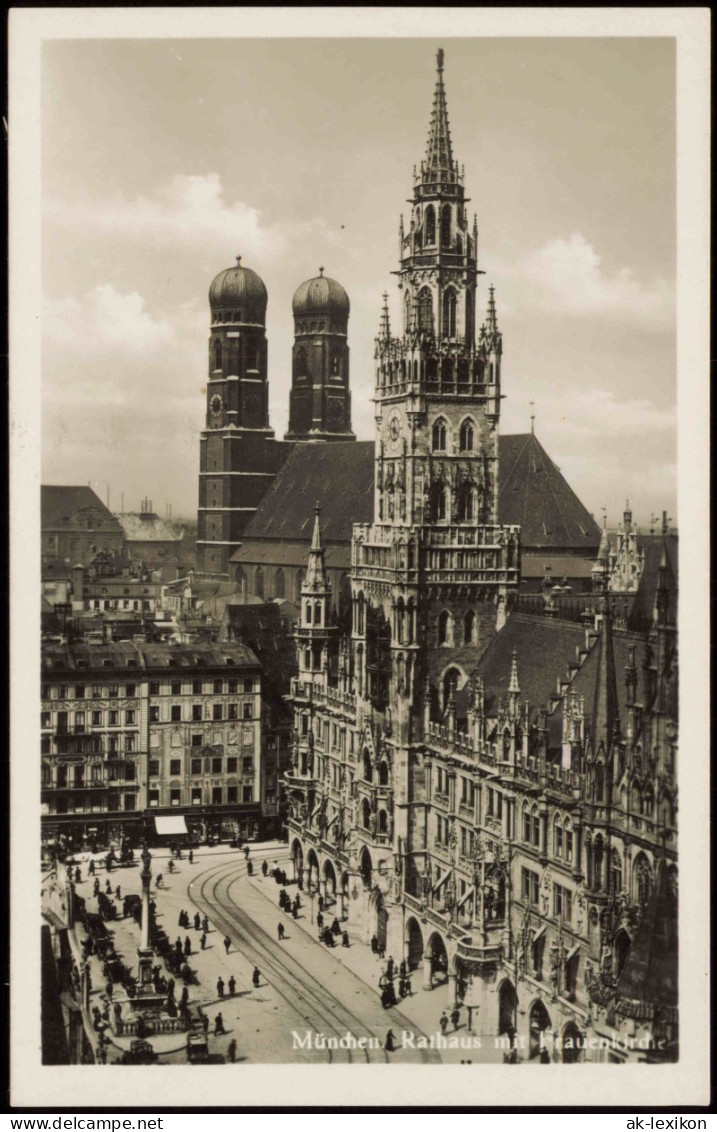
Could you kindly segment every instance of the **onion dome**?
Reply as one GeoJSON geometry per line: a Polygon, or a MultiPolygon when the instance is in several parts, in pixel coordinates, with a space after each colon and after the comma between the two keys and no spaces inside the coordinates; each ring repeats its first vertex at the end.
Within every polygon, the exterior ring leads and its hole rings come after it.
{"type": "Polygon", "coordinates": [[[251,269],[241,266],[241,257],[237,257],[237,264],[220,272],[212,282],[209,291],[210,308],[220,321],[264,324],[268,297],[266,288],[261,278],[251,269]]]}
{"type": "Polygon", "coordinates": [[[295,317],[321,317],[348,318],[350,307],[349,298],[344,288],[336,281],[324,275],[322,266],[318,276],[303,283],[297,288],[292,301],[292,309],[295,317]]]}

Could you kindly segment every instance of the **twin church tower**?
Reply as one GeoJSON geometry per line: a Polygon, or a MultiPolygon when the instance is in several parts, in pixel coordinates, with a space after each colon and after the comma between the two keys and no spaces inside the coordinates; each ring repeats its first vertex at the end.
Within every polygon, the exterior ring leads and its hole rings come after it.
{"type": "MultiPolygon", "coordinates": [[[[386,300],[376,343],[376,521],[419,521],[495,523],[497,508],[497,427],[500,404],[501,341],[491,289],[487,320],[476,339],[475,324],[478,236],[476,218],[469,225],[462,171],[453,158],[443,79],[443,51],[438,52],[435,90],[425,161],[415,170],[410,220],[400,222],[398,286],[403,291],[401,336],[392,337],[386,300]],[[425,398],[445,402],[446,412],[433,423],[425,459],[417,460],[417,430],[425,413],[425,398]]],[[[297,287],[293,300],[294,330],[289,425],[284,441],[277,440],[269,424],[266,323],[267,290],[260,276],[238,262],[215,277],[209,291],[211,318],[206,419],[200,442],[197,568],[200,574],[231,577],[231,560],[247,526],[294,444],[352,440],[348,337],[349,298],[342,286],[322,273],[297,287]]]]}

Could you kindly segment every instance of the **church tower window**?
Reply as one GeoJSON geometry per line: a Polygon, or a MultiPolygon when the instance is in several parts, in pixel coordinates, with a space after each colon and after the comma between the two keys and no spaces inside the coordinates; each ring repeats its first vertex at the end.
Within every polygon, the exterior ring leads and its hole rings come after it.
{"type": "Polygon", "coordinates": [[[255,571],[255,592],[257,596],[263,598],[264,596],[264,574],[261,567],[257,567],[255,571]]]}
{"type": "Polygon", "coordinates": [[[221,370],[222,366],[222,347],[221,342],[217,340],[214,346],[214,370],[221,370]]]}
{"type": "Polygon", "coordinates": [[[278,598],[285,598],[285,577],[282,569],[278,567],[275,577],[275,596],[278,598]]]}
{"type": "Polygon", "coordinates": [[[433,451],[446,451],[446,426],[444,418],[440,418],[434,422],[432,433],[432,445],[433,451]]]}
{"type": "Polygon", "coordinates": [[[441,216],[441,245],[444,250],[450,248],[451,242],[451,209],[449,204],[445,204],[442,209],[441,216]]]}
{"type": "Polygon", "coordinates": [[[475,611],[469,610],[464,619],[464,644],[475,644],[475,611]]]}
{"type": "Polygon", "coordinates": [[[435,212],[432,205],[429,205],[425,214],[425,236],[426,246],[435,245],[436,236],[435,212]]]}
{"type": "Polygon", "coordinates": [[[448,645],[452,644],[452,618],[448,610],[444,610],[439,614],[438,623],[438,641],[439,645],[448,645]]]}
{"type": "Polygon", "coordinates": [[[451,287],[445,291],[443,299],[443,337],[454,338],[456,335],[456,293],[451,287]]]}
{"type": "Polygon", "coordinates": [[[475,433],[473,424],[469,419],[462,423],[460,430],[460,452],[471,452],[474,450],[475,438],[475,433]]]}
{"type": "Polygon", "coordinates": [[[420,292],[418,298],[418,324],[419,330],[429,334],[433,334],[433,298],[429,289],[425,286],[420,292]]]}

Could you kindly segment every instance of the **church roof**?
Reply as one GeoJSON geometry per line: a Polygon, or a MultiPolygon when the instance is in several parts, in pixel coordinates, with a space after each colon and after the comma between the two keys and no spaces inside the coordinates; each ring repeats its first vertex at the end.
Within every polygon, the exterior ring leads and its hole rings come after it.
{"type": "Polygon", "coordinates": [[[600,528],[573,491],[534,435],[530,433],[504,436],[499,437],[499,521],[504,524],[517,524],[521,526],[521,543],[524,548],[560,547],[595,552],[600,544],[600,528]]]}
{"type": "Polygon", "coordinates": [[[349,297],[341,284],[334,280],[323,275],[323,267],[318,276],[304,282],[298,287],[293,297],[292,306],[294,316],[332,314],[344,318],[348,318],[350,309],[349,297]]]}
{"type": "Polygon", "coordinates": [[[241,257],[237,257],[237,264],[222,271],[213,279],[209,291],[209,300],[212,311],[222,308],[228,308],[230,321],[264,324],[268,297],[265,284],[258,274],[249,268],[241,266],[241,257]]]}
{"type": "MultiPolygon", "coordinates": [[[[373,522],[375,442],[371,441],[349,441],[324,444],[297,444],[273,481],[242,535],[243,546],[234,556],[233,561],[257,561],[258,544],[273,540],[296,540],[306,545],[306,555],[313,528],[314,503],[320,503],[322,536],[327,549],[327,565],[331,565],[330,544],[350,543],[353,523],[373,522]]],[[[499,438],[500,484],[499,523],[520,523],[522,550],[571,549],[579,554],[597,550],[601,531],[533,435],[505,435],[499,438]]],[[[264,557],[267,562],[280,560],[264,557]]]]}
{"type": "Polygon", "coordinates": [[[70,528],[79,516],[79,512],[91,510],[99,513],[100,520],[119,530],[119,525],[113,515],[89,485],[74,486],[54,485],[41,485],[41,525],[43,529],[70,528]]]}
{"type": "Polygon", "coordinates": [[[637,630],[649,628],[652,624],[661,561],[664,552],[665,560],[667,589],[669,598],[669,610],[668,621],[675,624],[677,609],[678,549],[678,540],[675,534],[650,536],[638,535],[638,549],[644,552],[644,566],[630,613],[629,626],[637,630]]]}

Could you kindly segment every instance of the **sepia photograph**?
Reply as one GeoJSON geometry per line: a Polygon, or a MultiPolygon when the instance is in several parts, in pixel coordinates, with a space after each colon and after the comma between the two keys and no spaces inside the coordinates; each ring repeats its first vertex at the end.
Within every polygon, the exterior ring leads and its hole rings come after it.
{"type": "MultiPolygon", "coordinates": [[[[514,21],[506,9],[463,12],[464,29],[433,8],[382,30],[379,11],[289,10],[263,11],[178,9],[149,14],[145,9],[19,11],[11,51],[11,468],[14,592],[23,591],[23,635],[13,634],[12,824],[38,885],[13,884],[14,935],[13,1012],[28,970],[38,1001],[13,1038],[54,1107],[187,1104],[192,1080],[227,1105],[247,1103],[245,1067],[276,1067],[291,1084],[385,1067],[468,1086],[460,1104],[613,1103],[606,1094],[647,1098],[684,1072],[684,1103],[706,1103],[707,898],[706,837],[708,632],[697,599],[708,582],[706,307],[690,301],[707,268],[699,260],[685,289],[681,202],[705,197],[689,246],[707,254],[706,174],[680,129],[687,106],[707,106],[706,16],[659,26],[596,10],[584,28],[548,8],[514,21]],[[36,130],[13,165],[13,94],[36,130]],[[684,35],[697,63],[688,92],[677,82],[684,35]],[[24,160],[34,163],[28,198],[19,185],[24,160]]],[[[34,1087],[16,1077],[13,1103],[32,1106],[34,1087]]],[[[317,1105],[316,1090],[273,1102],[317,1105]]]]}

